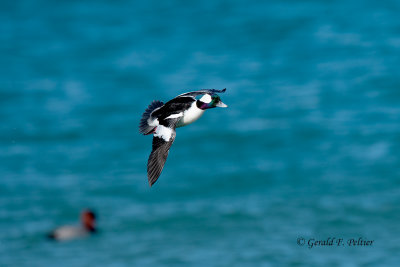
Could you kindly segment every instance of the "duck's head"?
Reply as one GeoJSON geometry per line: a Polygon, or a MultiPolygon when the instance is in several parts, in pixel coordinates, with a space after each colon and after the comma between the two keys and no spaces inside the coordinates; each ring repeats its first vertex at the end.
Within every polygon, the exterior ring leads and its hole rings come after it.
{"type": "Polygon", "coordinates": [[[81,216],[81,221],[84,227],[88,230],[92,232],[95,232],[96,230],[96,226],[95,222],[96,220],[96,216],[94,212],[90,210],[87,209],[87,210],[82,211],[81,216]]]}
{"type": "Polygon", "coordinates": [[[224,108],[229,107],[221,101],[220,96],[214,93],[215,94],[205,94],[198,100],[197,101],[197,107],[204,110],[212,108],[219,107],[220,107],[224,108]]]}

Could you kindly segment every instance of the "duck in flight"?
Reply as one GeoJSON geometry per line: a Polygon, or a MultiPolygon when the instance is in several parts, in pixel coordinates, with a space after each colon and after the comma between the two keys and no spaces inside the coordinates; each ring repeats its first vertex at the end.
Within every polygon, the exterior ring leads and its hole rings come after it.
{"type": "Polygon", "coordinates": [[[151,187],[158,179],[162,171],[168,155],[170,148],[174,141],[176,134],[176,128],[185,126],[192,123],[201,117],[206,109],[218,107],[226,108],[228,106],[223,103],[217,93],[224,93],[226,88],[221,90],[211,89],[205,89],[182,94],[165,103],[156,100],[151,103],[142,115],[139,126],[139,132],[145,135],[154,134],[152,144],[152,150],[148,160],[147,169],[149,183],[151,187]],[[200,99],[195,98],[202,95],[200,99]]]}

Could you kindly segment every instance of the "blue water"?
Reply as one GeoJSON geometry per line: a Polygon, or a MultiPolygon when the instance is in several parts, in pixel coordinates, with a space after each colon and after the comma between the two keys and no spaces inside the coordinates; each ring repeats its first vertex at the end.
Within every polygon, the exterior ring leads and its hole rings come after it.
{"type": "Polygon", "coordinates": [[[400,260],[400,104],[400,26],[398,1],[207,1],[22,1],[2,1],[0,11],[0,178],[0,266],[382,266],[396,266],[400,260]],[[153,99],[166,101],[182,93],[203,88],[226,88],[227,92],[220,97],[230,108],[208,110],[200,120],[188,127],[180,128],[161,177],[151,189],[148,185],[146,171],[147,158],[151,149],[151,137],[139,135],[137,128],[142,112],[153,99]],[[99,234],[90,238],[66,243],[53,243],[43,238],[47,232],[58,225],[77,223],[80,210],[87,207],[94,209],[99,215],[99,234]],[[298,238],[324,240],[330,238],[375,240],[372,246],[319,246],[311,248],[297,244],[298,238]]]}

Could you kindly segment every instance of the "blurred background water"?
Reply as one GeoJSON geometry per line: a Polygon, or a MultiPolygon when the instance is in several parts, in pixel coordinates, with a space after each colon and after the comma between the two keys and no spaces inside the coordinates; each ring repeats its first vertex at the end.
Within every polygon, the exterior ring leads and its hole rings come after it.
{"type": "Polygon", "coordinates": [[[1,1],[0,16],[0,68],[0,266],[152,266],[158,265],[205,266],[394,266],[399,263],[400,241],[399,229],[400,211],[400,128],[399,124],[400,76],[400,3],[396,1],[209,1],[20,1],[1,1]],[[230,108],[209,110],[199,121],[178,131],[165,168],[157,183],[149,189],[146,174],[146,162],[151,149],[151,137],[139,135],[137,127],[141,114],[153,99],[166,101],[184,92],[205,88],[228,89],[221,97],[230,108]],[[91,238],[65,243],[51,243],[43,237],[54,226],[77,222],[80,210],[90,206],[98,212],[100,233],[91,238]],[[310,249],[295,242],[299,237],[321,239],[330,237],[375,240],[371,247],[319,247],[310,249]]]}

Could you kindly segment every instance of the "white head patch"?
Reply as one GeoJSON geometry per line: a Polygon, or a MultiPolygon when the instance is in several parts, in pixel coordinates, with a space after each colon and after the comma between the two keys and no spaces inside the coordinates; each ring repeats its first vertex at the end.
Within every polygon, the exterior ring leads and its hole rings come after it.
{"type": "Polygon", "coordinates": [[[200,102],[201,101],[205,103],[210,103],[212,100],[211,96],[209,94],[205,94],[204,96],[200,98],[200,102]]]}
{"type": "Polygon", "coordinates": [[[155,137],[163,138],[167,143],[170,140],[173,130],[169,128],[162,125],[158,125],[154,134],[155,137]]]}

